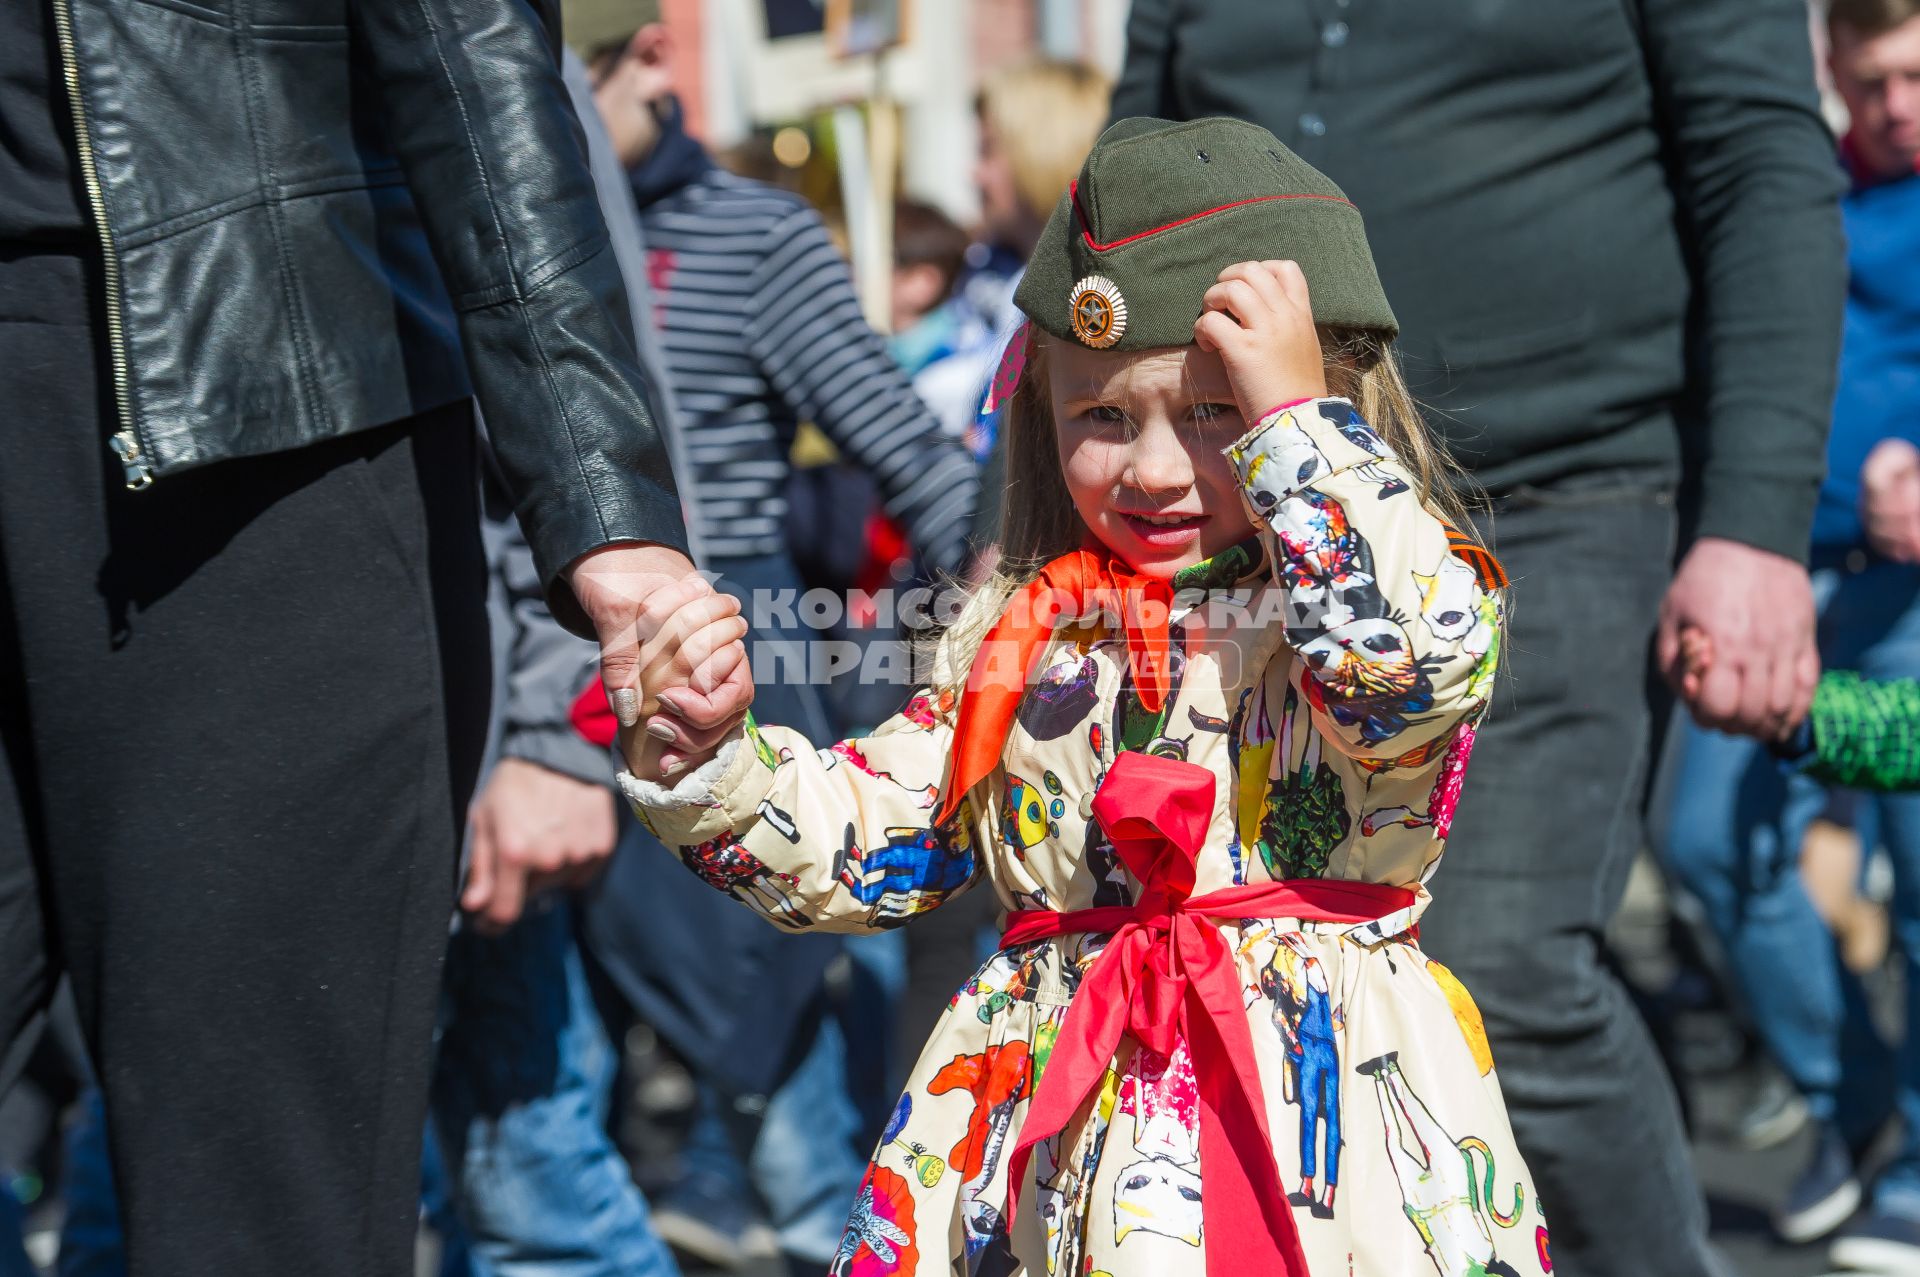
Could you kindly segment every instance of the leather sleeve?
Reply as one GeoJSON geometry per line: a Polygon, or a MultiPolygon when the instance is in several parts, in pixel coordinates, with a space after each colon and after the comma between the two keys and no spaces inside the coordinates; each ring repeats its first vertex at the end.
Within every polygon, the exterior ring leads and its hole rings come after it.
{"type": "Polygon", "coordinates": [[[614,542],[641,541],[687,548],[674,481],[635,353],[627,298],[595,195],[580,132],[562,78],[554,39],[541,10],[524,0],[354,0],[352,9],[358,71],[381,100],[388,132],[455,307],[473,385],[555,615],[569,628],[586,635],[592,628],[559,573],[582,554],[614,542]]]}

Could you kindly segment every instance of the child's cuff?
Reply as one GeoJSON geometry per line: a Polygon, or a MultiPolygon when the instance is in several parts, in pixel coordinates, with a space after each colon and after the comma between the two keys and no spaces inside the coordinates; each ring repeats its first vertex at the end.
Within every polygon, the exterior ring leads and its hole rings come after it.
{"type": "Polygon", "coordinates": [[[722,779],[732,764],[744,740],[744,732],[737,730],[722,744],[713,758],[667,785],[643,780],[624,768],[616,777],[621,792],[635,808],[644,808],[656,814],[672,813],[691,808],[708,808],[718,806],[722,779]]]}
{"type": "Polygon", "coordinates": [[[772,789],[778,756],[763,738],[749,715],[744,723],[726,738],[714,758],[666,785],[645,781],[625,771],[616,780],[642,825],[669,845],[688,846],[705,842],[724,833],[744,831],[757,817],[760,805],[772,789]]]}

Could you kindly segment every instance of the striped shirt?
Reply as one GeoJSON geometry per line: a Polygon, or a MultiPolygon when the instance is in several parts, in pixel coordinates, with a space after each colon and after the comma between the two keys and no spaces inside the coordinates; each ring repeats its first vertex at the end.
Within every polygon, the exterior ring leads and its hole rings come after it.
{"type": "Polygon", "coordinates": [[[687,515],[712,555],[720,558],[784,552],[789,450],[799,421],[814,422],[844,455],[875,477],[885,511],[902,526],[924,567],[955,572],[961,567],[978,490],[977,472],[960,441],[946,437],[860,311],[849,271],[815,211],[798,196],[712,168],[639,210],[664,354],[680,408],[696,494],[687,515]]]}

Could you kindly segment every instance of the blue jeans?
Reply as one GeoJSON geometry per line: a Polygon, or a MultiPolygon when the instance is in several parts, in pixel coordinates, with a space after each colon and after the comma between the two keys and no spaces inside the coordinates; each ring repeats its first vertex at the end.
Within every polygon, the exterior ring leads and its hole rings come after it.
{"type": "Polygon", "coordinates": [[[605,1127],[616,1060],[590,996],[571,925],[571,906],[558,899],[534,903],[516,926],[497,939],[462,931],[451,940],[446,981],[446,1016],[433,1090],[433,1115],[477,1271],[503,1277],[679,1277],[678,1268],[651,1226],[648,1207],[605,1127]]]}
{"type": "MultiPolygon", "coordinates": [[[[1905,963],[1907,1039],[1896,1054],[1877,1036],[1860,982],[1839,960],[1832,935],[1813,909],[1796,868],[1806,826],[1824,809],[1827,794],[1817,782],[1782,768],[1762,744],[1701,729],[1687,721],[1676,736],[1663,850],[1676,880],[1697,897],[1723,945],[1765,1045],[1816,1115],[1856,1142],[1869,1136],[1887,1114],[1890,1093],[1906,1126],[1903,1147],[1874,1190],[1876,1207],[1920,1218],[1920,974],[1920,795],[1871,796],[1868,801],[1894,867],[1893,931],[1905,963]]],[[[1858,572],[1823,567],[1813,574],[1823,666],[1857,670],[1875,679],[1920,677],[1920,569],[1880,563],[1858,572]]]]}
{"type": "Polygon", "coordinates": [[[742,1196],[758,1194],[784,1254],[796,1260],[826,1266],[833,1258],[899,1079],[886,1076],[898,1000],[906,982],[904,935],[894,931],[852,939],[847,950],[852,961],[852,986],[843,1003],[827,1008],[801,1061],[769,1098],[759,1121],[747,1134],[752,1148],[744,1165],[736,1151],[741,1123],[728,1119],[720,1093],[709,1084],[702,1084],[699,1114],[682,1150],[687,1176],[707,1178],[742,1196]]]}

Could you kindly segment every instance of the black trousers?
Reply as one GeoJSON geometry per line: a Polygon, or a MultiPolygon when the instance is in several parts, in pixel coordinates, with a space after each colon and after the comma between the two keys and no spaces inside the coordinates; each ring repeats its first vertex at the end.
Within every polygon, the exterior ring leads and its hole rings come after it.
{"type": "Polygon", "coordinates": [[[1501,501],[1490,520],[1493,544],[1514,581],[1512,618],[1492,706],[1481,728],[1421,936],[1424,949],[1457,973],[1484,1013],[1501,1089],[1547,1214],[1556,1272],[1572,1277],[1698,1277],[1727,1271],[1708,1246],[1706,1216],[1674,1090],[1642,1020],[1604,952],[1604,929],[1621,902],[1632,860],[1643,843],[1642,812],[1650,763],[1649,650],[1660,603],[1670,577],[1676,523],[1670,495],[1643,478],[1600,474],[1545,490],[1525,489],[1501,501]]]}
{"type": "Polygon", "coordinates": [[[105,1098],[133,1277],[244,1274],[380,1277],[410,1273],[434,1010],[464,813],[483,742],[489,683],[471,408],[463,403],[297,452],[213,464],[129,493],[104,445],[114,416],[106,361],[81,260],[0,256],[0,1092],[15,1078],[60,973],[69,974],[105,1098]]]}

